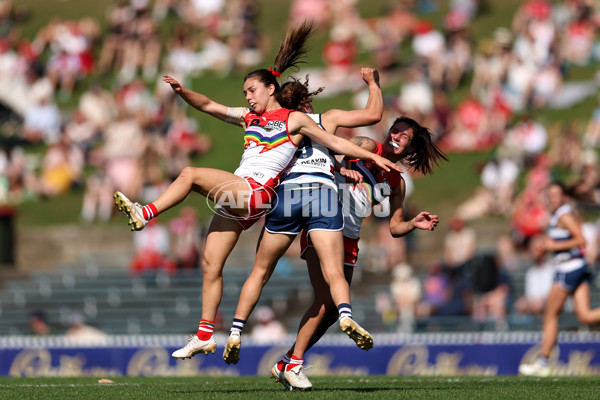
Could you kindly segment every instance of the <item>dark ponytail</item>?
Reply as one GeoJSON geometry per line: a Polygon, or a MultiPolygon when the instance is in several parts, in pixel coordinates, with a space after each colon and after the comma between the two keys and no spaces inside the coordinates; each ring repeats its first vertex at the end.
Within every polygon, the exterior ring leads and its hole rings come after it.
{"type": "Polygon", "coordinates": [[[288,30],[285,38],[281,44],[273,65],[270,69],[259,69],[251,72],[244,77],[244,82],[250,78],[256,78],[266,86],[275,85],[275,95],[279,101],[280,86],[276,78],[289,68],[294,67],[299,70],[298,64],[305,63],[306,54],[308,50],[306,44],[314,29],[314,21],[305,21],[301,24],[288,30]]]}

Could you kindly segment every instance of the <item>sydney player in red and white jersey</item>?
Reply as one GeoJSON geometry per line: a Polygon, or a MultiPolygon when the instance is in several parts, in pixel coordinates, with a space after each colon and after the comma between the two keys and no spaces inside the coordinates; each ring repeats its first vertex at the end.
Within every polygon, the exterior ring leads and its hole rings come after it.
{"type": "MultiPolygon", "coordinates": [[[[206,354],[215,351],[216,344],[213,338],[214,322],[221,299],[223,286],[222,273],[225,261],[236,243],[242,231],[257,221],[261,214],[265,212],[264,205],[270,202],[279,175],[292,158],[300,142],[306,136],[327,146],[339,153],[374,161],[384,168],[397,168],[394,163],[359,147],[348,141],[323,132],[308,115],[283,108],[279,103],[280,88],[277,78],[286,70],[300,63],[306,52],[305,44],[313,29],[312,23],[305,23],[289,30],[281,46],[272,67],[251,72],[244,79],[243,91],[250,109],[240,107],[231,108],[213,101],[205,95],[183,87],[178,81],[169,76],[164,76],[164,81],[191,106],[216,118],[243,127],[245,144],[244,152],[240,165],[235,173],[209,168],[186,167],[172,184],[152,202],[144,206],[134,203],[118,191],[114,195],[117,207],[128,216],[132,230],[142,230],[150,219],[182,202],[193,191],[199,193],[223,207],[224,211],[217,213],[211,222],[205,245],[203,265],[202,317],[197,333],[187,345],[173,353],[174,358],[187,358],[201,352],[206,354]]],[[[349,303],[349,288],[340,296],[349,303]]],[[[332,279],[346,283],[341,273],[332,279]]]]}

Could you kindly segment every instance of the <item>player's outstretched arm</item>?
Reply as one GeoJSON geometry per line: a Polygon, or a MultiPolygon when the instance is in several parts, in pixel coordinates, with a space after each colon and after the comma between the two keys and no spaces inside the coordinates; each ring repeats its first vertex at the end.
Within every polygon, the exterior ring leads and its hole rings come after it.
{"type": "Polygon", "coordinates": [[[439,217],[426,211],[422,211],[409,221],[405,221],[403,217],[403,205],[405,189],[405,183],[403,178],[400,183],[390,197],[390,233],[395,238],[404,236],[416,229],[428,230],[433,231],[439,222],[439,217]]]}
{"type": "MultiPolygon", "coordinates": [[[[168,75],[163,75],[163,81],[169,84],[175,93],[179,96],[191,106],[198,110],[224,121],[232,123],[232,116],[227,114],[232,114],[232,110],[238,110],[242,108],[230,108],[212,100],[207,96],[184,87],[174,78],[168,75]]],[[[243,119],[239,116],[233,124],[241,125],[243,119]]],[[[239,112],[233,117],[238,117],[239,112]]]]}
{"type": "Polygon", "coordinates": [[[368,86],[369,90],[369,97],[366,106],[362,109],[345,111],[347,110],[332,109],[322,114],[322,119],[324,127],[329,131],[335,133],[335,130],[339,127],[355,128],[356,127],[373,125],[381,121],[383,113],[383,99],[379,81],[379,76],[377,70],[370,68],[361,68],[361,74],[362,78],[368,86]]]}
{"type": "Polygon", "coordinates": [[[337,137],[319,128],[313,120],[305,114],[300,112],[295,112],[289,115],[288,124],[288,128],[291,134],[300,134],[305,135],[314,140],[328,147],[337,153],[360,159],[373,161],[381,168],[387,171],[394,170],[402,172],[401,168],[395,163],[385,158],[364,149],[356,145],[348,140],[337,137]]]}

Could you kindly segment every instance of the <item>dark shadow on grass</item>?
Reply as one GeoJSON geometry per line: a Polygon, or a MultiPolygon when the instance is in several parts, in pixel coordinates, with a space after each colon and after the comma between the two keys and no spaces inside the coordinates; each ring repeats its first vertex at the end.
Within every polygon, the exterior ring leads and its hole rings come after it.
{"type": "MultiPolygon", "coordinates": [[[[457,390],[453,387],[439,387],[435,388],[427,387],[391,387],[385,388],[367,387],[365,388],[313,388],[312,392],[332,392],[336,391],[343,392],[370,393],[376,392],[395,391],[440,391],[457,390]]],[[[236,393],[255,393],[260,392],[262,393],[267,392],[271,393],[280,392],[287,392],[287,390],[281,389],[266,389],[258,388],[246,389],[216,390],[212,387],[203,389],[195,390],[185,390],[169,391],[170,393],[185,394],[191,394],[209,392],[213,394],[222,393],[227,393],[231,394],[236,393]]]]}

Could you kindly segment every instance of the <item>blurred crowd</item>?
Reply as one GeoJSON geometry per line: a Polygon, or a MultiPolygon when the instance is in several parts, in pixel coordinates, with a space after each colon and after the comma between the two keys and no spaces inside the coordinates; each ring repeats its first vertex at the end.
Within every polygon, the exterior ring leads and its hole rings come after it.
{"type": "MultiPolygon", "coordinates": [[[[321,50],[322,68],[309,64],[299,74],[310,73],[311,85],[326,87],[320,97],[350,91],[354,107],[364,107],[367,95],[358,72],[364,61],[379,70],[383,87],[398,89],[385,97],[384,122],[371,127],[340,131],[344,137],[360,135],[380,140],[396,115],[406,115],[431,128],[440,146],[447,152],[489,152],[490,160],[476,167],[482,182],[456,209],[448,228],[443,259],[433,265],[421,280],[407,262],[413,239],[390,239],[385,219],[370,218],[372,233],[366,254],[370,268],[391,272],[394,278],[391,293],[405,327],[426,315],[470,315],[479,322],[491,318],[503,329],[510,297],[509,272],[523,267],[521,260],[533,240],[543,232],[548,216],[540,193],[558,171],[575,190],[578,205],[596,208],[600,203],[600,180],[597,149],[600,144],[600,104],[586,120],[560,121],[546,127],[537,117],[539,110],[568,108],[597,93],[597,81],[574,82],[566,79],[569,68],[594,65],[600,57],[596,36],[600,23],[596,2],[589,0],[527,0],[520,3],[509,26],[497,27],[490,37],[474,37],[469,27],[486,3],[475,0],[390,0],[377,17],[361,17],[356,0],[293,0],[290,5],[287,25],[312,18],[327,40],[321,50]],[[510,230],[500,237],[491,259],[479,256],[477,236],[467,222],[484,217],[501,217],[510,221],[510,230]],[[428,21],[427,16],[444,9],[442,23],[437,26],[428,21]],[[453,93],[464,88],[468,95],[456,102],[453,93]],[[394,290],[397,281],[408,287],[394,290]]],[[[114,212],[112,193],[116,190],[143,201],[156,197],[192,159],[211,151],[210,134],[204,133],[188,107],[176,100],[168,85],[158,84],[164,72],[184,82],[209,70],[225,76],[238,75],[265,64],[278,39],[266,37],[258,23],[262,3],[250,0],[119,0],[108,5],[102,22],[90,17],[70,21],[55,15],[31,40],[22,36],[20,26],[32,12],[12,0],[0,0],[0,204],[13,204],[62,195],[76,188],[83,188],[82,221],[107,221],[114,212]]],[[[154,238],[139,241],[131,267],[136,274],[155,269],[200,268],[202,227],[191,209],[187,209],[167,226],[158,220],[140,233],[154,238]],[[143,248],[143,243],[153,243],[151,252],[143,248]]],[[[528,294],[526,299],[514,299],[514,306],[524,312],[539,312],[542,293],[528,294]]],[[[591,262],[597,263],[597,221],[587,221],[591,262]]],[[[411,213],[411,172],[404,174],[407,182],[407,213],[411,213]]],[[[543,261],[535,260],[531,274],[543,274],[543,261]]]]}

